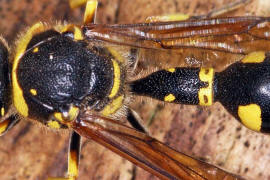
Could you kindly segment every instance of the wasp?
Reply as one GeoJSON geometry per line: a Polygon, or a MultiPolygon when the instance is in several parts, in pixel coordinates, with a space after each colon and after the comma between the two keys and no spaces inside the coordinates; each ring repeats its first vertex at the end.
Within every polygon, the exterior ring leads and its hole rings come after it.
{"type": "MultiPolygon", "coordinates": [[[[267,132],[267,125],[262,125],[257,121],[254,126],[245,121],[249,116],[242,118],[241,112],[235,111],[236,102],[243,103],[237,100],[232,104],[226,101],[231,94],[218,94],[224,88],[228,92],[237,83],[229,84],[234,80],[239,83],[242,79],[234,79],[238,76],[230,73],[239,73],[238,69],[253,68],[262,69],[266,67],[267,53],[261,51],[267,48],[267,44],[260,43],[255,47],[248,47],[244,44],[251,41],[254,43],[261,40],[267,41],[254,35],[257,39],[249,39],[244,30],[266,22],[268,18],[251,17],[208,19],[184,22],[173,22],[127,25],[99,25],[91,24],[93,17],[88,9],[86,16],[84,26],[68,25],[57,25],[52,29],[42,23],[38,23],[28,29],[18,42],[11,71],[3,71],[3,77],[7,77],[11,73],[11,79],[3,78],[3,102],[1,112],[4,117],[2,134],[18,122],[18,118],[14,117],[14,112],[18,112],[23,117],[39,121],[49,127],[55,129],[72,128],[82,135],[96,140],[109,146],[119,141],[114,141],[108,132],[115,135],[121,134],[123,143],[128,143],[128,139],[123,140],[126,131],[131,136],[150,142],[156,141],[111,121],[111,116],[118,117],[117,111],[124,113],[123,104],[128,104],[126,96],[126,89],[135,94],[148,96],[168,102],[206,105],[211,104],[214,98],[222,102],[226,108],[247,126],[254,130],[267,132]],[[241,54],[245,56],[238,64],[234,64],[225,70],[215,74],[211,68],[169,68],[161,70],[140,79],[126,82],[128,74],[125,74],[128,64],[122,65],[121,57],[109,44],[131,46],[135,48],[154,49],[177,49],[181,47],[195,47],[203,51],[203,49],[217,51],[221,53],[241,54]],[[219,44],[219,37],[221,42],[230,42],[221,35],[212,40],[203,37],[198,42],[187,39],[186,44],[182,46],[181,41],[174,41],[172,36],[166,41],[166,35],[172,32],[164,27],[176,28],[176,36],[178,24],[190,27],[202,23],[205,29],[212,22],[217,27],[222,29],[222,23],[232,25],[235,21],[234,29],[226,28],[227,38],[232,36],[227,30],[232,30],[234,40],[232,44],[219,44]],[[180,81],[178,77],[192,81],[187,87],[191,87],[191,92],[186,91],[190,88],[185,88],[175,91],[178,87],[188,82],[180,81]],[[87,85],[80,84],[76,86],[72,82],[80,83],[88,77],[92,77],[87,85]],[[84,88],[94,90],[86,97],[79,97],[85,95],[84,88]],[[51,60],[49,69],[47,69],[47,63],[44,59],[51,60]],[[10,105],[10,100],[4,99],[11,97],[14,106],[10,105]],[[162,34],[161,40],[154,34],[162,34]],[[92,64],[82,64],[90,60],[92,64]],[[92,41],[92,45],[83,41],[92,41]],[[220,81],[224,84],[219,89],[220,81]],[[205,45],[204,40],[211,43],[205,45]],[[101,42],[105,42],[104,46],[100,46],[101,42]],[[71,61],[79,60],[79,64],[71,61]],[[108,135],[110,141],[105,142],[108,135]],[[75,77],[71,72],[76,71],[75,77]],[[155,25],[161,29],[154,29],[155,25]],[[114,74],[109,77],[105,74],[114,74]],[[54,102],[48,99],[55,98],[54,102]],[[233,72],[230,68],[236,68],[233,72]],[[196,83],[198,87],[192,87],[196,83]],[[63,93],[57,93],[62,89],[63,93]],[[187,100],[181,96],[187,96],[187,100]],[[74,64],[79,65],[76,69],[74,64]],[[85,51],[81,48],[87,47],[85,51]],[[55,57],[58,61],[54,63],[55,57]],[[73,87],[80,87],[79,90],[73,87]],[[242,38],[247,38],[244,42],[242,38]],[[64,56],[70,54],[74,56],[64,56]],[[64,64],[59,65],[59,61],[64,64]],[[48,83],[44,87],[44,82],[48,83]],[[70,89],[75,91],[70,93],[70,89]],[[83,109],[84,113],[79,112],[83,109]],[[212,96],[216,94],[217,98],[212,96]],[[202,94],[198,91],[202,90],[202,94]]],[[[70,164],[76,166],[79,137],[74,133],[72,137],[70,153],[70,164]]],[[[258,107],[266,107],[258,103],[240,98],[251,105],[252,110],[244,111],[243,116],[250,112],[258,112],[258,107]]],[[[7,54],[6,43],[2,43],[2,59],[6,60],[7,54]]],[[[69,173],[76,173],[76,168],[72,167],[69,173]]],[[[7,69],[8,63],[3,62],[3,69],[7,69]]],[[[142,127],[133,126],[138,130],[144,132],[142,127]]],[[[249,75],[251,79],[261,71],[249,75]]],[[[155,147],[161,144],[147,144],[155,147]]],[[[171,150],[170,155],[176,154],[171,150]]],[[[135,140],[131,145],[137,144],[135,140]]],[[[116,145],[120,150],[122,146],[116,145]]],[[[244,94],[249,92],[249,87],[244,94]]],[[[162,169],[157,171],[162,174],[162,169]]],[[[167,148],[161,148],[164,152],[167,148]]],[[[195,49],[192,53],[197,54],[195,49]]],[[[262,122],[267,123],[263,118],[262,122]]],[[[93,7],[89,5],[87,9],[93,7]]]]}

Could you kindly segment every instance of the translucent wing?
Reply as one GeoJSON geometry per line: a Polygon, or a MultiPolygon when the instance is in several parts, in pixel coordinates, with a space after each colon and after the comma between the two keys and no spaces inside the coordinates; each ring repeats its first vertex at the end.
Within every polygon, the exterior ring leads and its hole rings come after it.
{"type": "Polygon", "coordinates": [[[241,179],[216,167],[192,158],[184,154],[178,152],[170,148],[158,141],[129,127],[125,126],[114,120],[90,114],[91,113],[85,113],[80,115],[77,121],[73,122],[73,129],[82,136],[94,140],[99,143],[146,170],[162,179],[182,179],[186,180],[195,179],[197,180],[202,179],[210,179],[221,180],[237,179],[241,179]]]}
{"type": "MultiPolygon", "coordinates": [[[[194,59],[201,61],[207,65],[208,61],[214,61],[222,59],[222,61],[233,62],[252,51],[260,50],[269,51],[270,49],[270,19],[267,17],[227,17],[225,18],[220,18],[171,22],[163,22],[151,23],[106,25],[104,24],[91,24],[83,26],[84,32],[87,39],[98,40],[115,44],[147,49],[162,50],[173,50],[180,55],[181,59],[188,57],[187,61],[194,59]]],[[[213,66],[210,62],[209,65],[213,66]]]]}
{"type": "Polygon", "coordinates": [[[85,35],[89,38],[104,40],[105,41],[143,48],[158,49],[176,49],[188,47],[193,47],[207,49],[230,52],[231,53],[246,54],[252,50],[258,49],[246,44],[249,42],[256,42],[262,40],[269,40],[270,33],[269,30],[269,18],[261,17],[227,17],[225,18],[208,19],[171,22],[145,23],[137,24],[109,25],[99,24],[95,24],[84,26],[85,35]]]}

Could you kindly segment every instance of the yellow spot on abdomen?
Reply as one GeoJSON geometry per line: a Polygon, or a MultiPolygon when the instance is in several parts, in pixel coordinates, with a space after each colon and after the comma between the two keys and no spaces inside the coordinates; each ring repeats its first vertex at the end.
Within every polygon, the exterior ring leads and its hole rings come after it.
{"type": "Polygon", "coordinates": [[[204,82],[208,83],[208,86],[206,87],[200,88],[199,92],[198,93],[199,101],[199,105],[204,106],[208,106],[212,105],[213,101],[213,86],[214,72],[213,68],[201,68],[200,72],[199,73],[199,79],[204,82]]]}
{"type": "Polygon", "coordinates": [[[245,56],[241,61],[243,63],[260,63],[264,61],[266,56],[265,57],[265,52],[263,51],[254,51],[256,52],[252,52],[245,56]]]}
{"type": "Polygon", "coordinates": [[[114,76],[113,86],[111,91],[109,95],[109,98],[112,98],[117,94],[120,87],[120,83],[121,83],[120,79],[121,73],[119,65],[115,60],[112,60],[113,64],[114,76]]]}
{"type": "Polygon", "coordinates": [[[251,104],[247,105],[240,105],[238,108],[238,115],[242,123],[248,128],[252,130],[259,131],[260,131],[262,123],[261,114],[261,109],[259,105],[255,104],[251,104]]]}
{"type": "Polygon", "coordinates": [[[170,94],[166,96],[165,95],[164,100],[166,102],[171,102],[175,100],[175,96],[172,94],[170,94]]]}
{"type": "Polygon", "coordinates": [[[30,93],[35,96],[37,95],[37,93],[36,89],[30,89],[30,93]]]}
{"type": "Polygon", "coordinates": [[[113,99],[111,103],[105,106],[103,110],[102,111],[102,115],[107,116],[108,116],[114,113],[119,109],[120,109],[123,104],[124,96],[122,96],[124,95],[120,96],[115,99],[113,99]]]}

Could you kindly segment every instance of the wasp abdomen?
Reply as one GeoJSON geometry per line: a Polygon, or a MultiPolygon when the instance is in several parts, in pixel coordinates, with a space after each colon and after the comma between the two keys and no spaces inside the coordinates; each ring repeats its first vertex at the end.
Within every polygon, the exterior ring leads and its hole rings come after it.
{"type": "Polygon", "coordinates": [[[228,111],[238,119],[242,123],[249,128],[256,131],[266,132],[270,132],[270,57],[266,56],[264,52],[255,52],[248,55],[239,62],[233,64],[223,71],[215,74],[212,68],[172,68],[155,72],[144,78],[135,81],[130,84],[132,92],[139,95],[147,96],[167,102],[186,104],[203,105],[211,105],[213,101],[220,101],[228,111]]]}
{"type": "Polygon", "coordinates": [[[241,121],[244,125],[253,130],[257,131],[266,132],[270,132],[270,58],[263,56],[259,62],[257,56],[254,60],[256,61],[249,61],[249,58],[245,58],[240,62],[235,63],[230,66],[222,72],[216,73],[215,80],[216,91],[215,92],[215,100],[221,102],[228,111],[241,121]]]}
{"type": "Polygon", "coordinates": [[[213,69],[195,68],[169,68],[171,69],[157,71],[146,77],[135,81],[131,83],[131,88],[132,92],[141,95],[147,96],[161,100],[167,102],[179,103],[183,104],[206,105],[211,105],[212,101],[212,91],[213,69]]]}

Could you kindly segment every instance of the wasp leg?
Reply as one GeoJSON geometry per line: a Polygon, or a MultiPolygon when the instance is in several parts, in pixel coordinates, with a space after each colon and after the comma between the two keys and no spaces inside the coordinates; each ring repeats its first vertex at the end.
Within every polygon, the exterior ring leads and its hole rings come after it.
{"type": "Polygon", "coordinates": [[[80,154],[81,146],[81,136],[75,132],[73,131],[71,135],[69,151],[68,160],[68,175],[70,179],[76,179],[76,178],[78,175],[78,170],[80,154]]]}
{"type": "Polygon", "coordinates": [[[85,12],[84,14],[84,18],[83,22],[84,24],[93,23],[95,22],[97,6],[98,6],[98,1],[96,0],[69,0],[70,7],[73,9],[74,9],[83,5],[86,4],[85,12]]]}
{"type": "Polygon", "coordinates": [[[87,4],[85,3],[89,0],[69,0],[69,4],[72,9],[74,9],[79,7],[85,4],[87,4]]]}
{"type": "Polygon", "coordinates": [[[48,180],[74,180],[77,178],[78,174],[79,160],[80,156],[81,144],[81,137],[80,135],[73,131],[72,132],[70,139],[69,147],[68,158],[68,177],[66,178],[48,178],[48,180]]]}
{"type": "Polygon", "coordinates": [[[141,132],[146,133],[147,133],[147,131],[143,124],[143,121],[136,111],[133,111],[135,110],[129,108],[128,110],[127,119],[131,125],[132,127],[141,132]]]}
{"type": "Polygon", "coordinates": [[[96,18],[96,14],[98,3],[98,1],[96,0],[88,0],[86,4],[86,7],[84,15],[84,24],[93,23],[94,23],[96,18]]]}
{"type": "Polygon", "coordinates": [[[219,9],[215,9],[211,11],[205,15],[195,16],[191,16],[187,14],[183,14],[179,13],[172,14],[160,16],[151,16],[146,19],[147,24],[148,23],[153,22],[159,22],[178,21],[182,21],[190,19],[198,19],[211,18],[223,15],[227,13],[237,9],[241,7],[250,2],[250,0],[239,0],[228,4],[224,6],[219,9]]]}
{"type": "Polygon", "coordinates": [[[16,117],[16,115],[12,115],[2,121],[0,123],[0,136],[4,135],[6,133],[20,121],[19,118],[16,117]]]}

